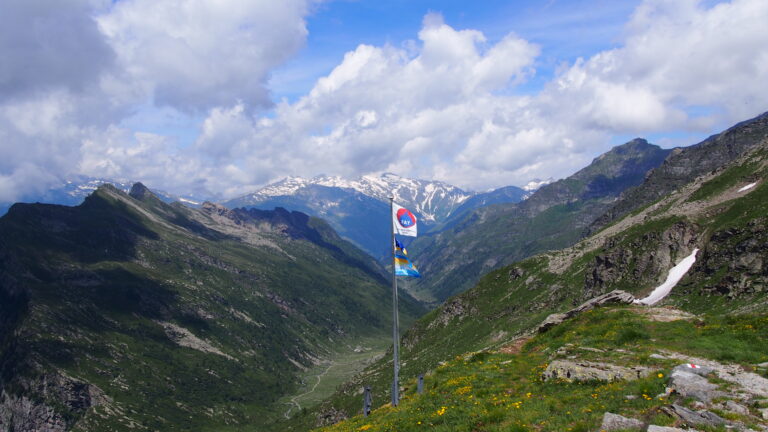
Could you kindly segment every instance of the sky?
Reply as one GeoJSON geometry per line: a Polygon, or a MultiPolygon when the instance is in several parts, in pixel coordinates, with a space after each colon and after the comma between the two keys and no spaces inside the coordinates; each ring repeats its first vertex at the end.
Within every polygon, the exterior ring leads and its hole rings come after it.
{"type": "Polygon", "coordinates": [[[337,175],[349,178],[391,172],[407,177],[443,181],[473,192],[526,183],[535,178],[564,178],[612,147],[641,136],[663,147],[686,146],[768,110],[768,4],[765,0],[706,1],[702,0],[485,0],[481,2],[401,0],[0,0],[0,201],[14,201],[80,176],[135,180],[172,193],[225,199],[241,195],[287,176],[337,175]]]}

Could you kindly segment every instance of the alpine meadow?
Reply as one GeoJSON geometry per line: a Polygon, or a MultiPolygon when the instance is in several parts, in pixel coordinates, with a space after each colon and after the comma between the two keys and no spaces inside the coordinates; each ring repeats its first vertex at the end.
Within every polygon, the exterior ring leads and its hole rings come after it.
{"type": "Polygon", "coordinates": [[[305,432],[768,432],[768,84],[768,3],[764,0],[490,0],[485,2],[336,0],[0,0],[0,432],[202,431],[305,432]]]}

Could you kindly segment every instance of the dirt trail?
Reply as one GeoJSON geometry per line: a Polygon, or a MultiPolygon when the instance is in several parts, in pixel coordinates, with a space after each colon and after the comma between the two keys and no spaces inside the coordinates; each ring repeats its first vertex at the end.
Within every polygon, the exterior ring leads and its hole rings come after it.
{"type": "Polygon", "coordinates": [[[290,414],[295,405],[297,411],[301,410],[301,405],[296,400],[300,398],[314,392],[324,376],[326,375],[331,368],[338,365],[332,362],[321,374],[319,374],[315,377],[317,380],[313,387],[308,391],[299,395],[294,396],[287,404],[292,405],[285,413],[284,416],[286,419],[290,418],[290,414]]]}

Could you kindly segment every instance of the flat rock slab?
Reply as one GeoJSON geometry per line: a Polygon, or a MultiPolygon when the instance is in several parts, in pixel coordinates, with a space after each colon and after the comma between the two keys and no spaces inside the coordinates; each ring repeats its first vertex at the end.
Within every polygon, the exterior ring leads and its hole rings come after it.
{"type": "Polygon", "coordinates": [[[602,424],[599,430],[608,432],[610,431],[639,430],[643,430],[644,424],[642,421],[607,412],[603,416],[602,424]]]}
{"type": "Polygon", "coordinates": [[[716,375],[720,378],[724,380],[737,385],[740,389],[740,391],[748,393],[750,398],[759,397],[768,397],[768,379],[765,378],[755,373],[745,371],[740,365],[730,364],[721,364],[712,360],[688,356],[678,353],[666,351],[661,352],[669,357],[677,359],[713,369],[716,375]]]}
{"type": "Polygon", "coordinates": [[[727,423],[724,419],[713,413],[708,411],[694,411],[682,406],[674,404],[663,409],[669,414],[680,419],[690,426],[701,426],[716,427],[727,423]]]}
{"type": "Polygon", "coordinates": [[[672,372],[680,371],[684,372],[691,373],[704,377],[708,375],[714,371],[714,369],[709,367],[695,364],[691,363],[684,363],[686,364],[679,365],[674,368],[672,372]]]}
{"type": "Polygon", "coordinates": [[[594,380],[601,381],[628,381],[648,376],[651,372],[650,368],[642,367],[638,366],[634,367],[626,367],[603,363],[582,361],[562,360],[554,360],[548,366],[542,375],[545,380],[560,379],[571,382],[576,381],[590,381],[594,380]]]}
{"type": "Polygon", "coordinates": [[[724,405],[725,411],[729,411],[737,414],[744,415],[749,415],[750,413],[749,409],[746,407],[731,400],[727,400],[724,405]]]}
{"type": "Polygon", "coordinates": [[[669,322],[681,320],[685,320],[695,318],[695,315],[691,314],[669,306],[663,307],[650,307],[634,310],[635,313],[642,315],[651,321],[664,322],[669,322]]]}
{"type": "Polygon", "coordinates": [[[537,333],[543,333],[566,320],[586,311],[590,310],[596,307],[608,304],[631,304],[635,299],[634,295],[621,290],[616,290],[591,299],[579,306],[564,313],[558,313],[549,315],[537,328],[537,333]]]}
{"type": "Polygon", "coordinates": [[[671,375],[669,386],[673,391],[684,397],[691,397],[703,402],[707,403],[711,402],[714,398],[726,395],[726,393],[718,390],[718,386],[709,382],[707,379],[699,375],[683,370],[674,370],[671,375]]]}
{"type": "Polygon", "coordinates": [[[698,431],[691,429],[683,429],[671,427],[662,426],[650,425],[647,430],[647,432],[698,432],[698,431]]]}

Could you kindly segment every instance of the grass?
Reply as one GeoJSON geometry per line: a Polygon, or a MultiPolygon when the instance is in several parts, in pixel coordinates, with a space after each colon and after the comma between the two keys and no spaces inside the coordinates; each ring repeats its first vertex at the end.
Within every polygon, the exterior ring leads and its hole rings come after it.
{"type": "MultiPolygon", "coordinates": [[[[675,422],[658,409],[671,402],[663,395],[670,369],[678,362],[648,356],[663,348],[691,355],[749,364],[765,361],[768,357],[768,318],[763,316],[709,317],[694,321],[658,322],[647,321],[630,308],[597,309],[582,315],[528,341],[520,354],[507,354],[500,352],[471,353],[457,357],[431,371],[425,379],[425,393],[415,394],[415,383],[408,382],[409,390],[398,407],[384,406],[367,418],[358,416],[334,426],[320,429],[324,432],[390,431],[407,432],[424,430],[441,431],[592,431],[597,429],[605,412],[617,413],[659,425],[671,425],[675,422]],[[543,381],[542,374],[550,360],[560,357],[557,348],[565,348],[567,356],[576,355],[581,359],[625,365],[646,365],[654,371],[648,377],[633,381],[587,382],[543,381]],[[581,350],[582,346],[604,351],[581,350]]],[[[673,400],[677,403],[687,403],[682,400],[673,400]]]]}

